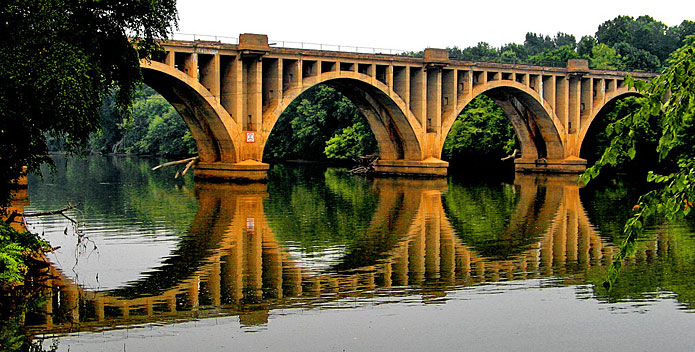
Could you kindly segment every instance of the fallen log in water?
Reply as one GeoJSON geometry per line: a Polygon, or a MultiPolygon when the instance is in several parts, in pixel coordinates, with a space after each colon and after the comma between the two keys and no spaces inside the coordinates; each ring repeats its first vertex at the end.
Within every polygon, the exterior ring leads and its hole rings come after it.
{"type": "Polygon", "coordinates": [[[375,154],[366,156],[360,156],[359,158],[353,159],[357,164],[356,166],[351,169],[348,173],[351,175],[363,175],[375,172],[374,166],[379,159],[379,155],[375,154]]]}
{"type": "Polygon", "coordinates": [[[199,156],[194,156],[196,157],[187,158],[182,160],[174,161],[169,162],[161,164],[150,169],[152,170],[150,171],[154,171],[160,168],[170,166],[177,165],[181,164],[194,162],[198,160],[199,156]]]}

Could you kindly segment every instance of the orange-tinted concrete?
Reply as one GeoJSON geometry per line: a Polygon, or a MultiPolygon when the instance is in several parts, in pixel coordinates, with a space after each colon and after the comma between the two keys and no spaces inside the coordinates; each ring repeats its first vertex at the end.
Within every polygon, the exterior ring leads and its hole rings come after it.
{"type": "MultiPolygon", "coordinates": [[[[197,143],[201,160],[196,169],[197,178],[264,179],[269,166],[262,161],[264,147],[281,113],[301,93],[318,84],[330,85],[351,99],[364,115],[378,142],[381,157],[375,168],[378,173],[441,176],[446,175],[448,163],[441,160],[442,147],[453,122],[470,101],[482,94],[488,95],[500,105],[510,120],[521,143],[521,157],[515,160],[517,172],[578,173],[585,169],[587,162],[579,157],[582,144],[591,123],[605,105],[618,97],[637,93],[624,85],[625,72],[590,70],[586,60],[569,60],[567,68],[543,67],[530,65],[451,61],[445,49],[426,49],[424,58],[271,47],[266,35],[242,34],[237,45],[203,41],[172,41],[163,43],[166,54],[158,59],[141,62],[145,81],[172,103],[187,123],[197,143]]],[[[654,75],[644,73],[631,73],[633,77],[645,79],[654,75]]]]}

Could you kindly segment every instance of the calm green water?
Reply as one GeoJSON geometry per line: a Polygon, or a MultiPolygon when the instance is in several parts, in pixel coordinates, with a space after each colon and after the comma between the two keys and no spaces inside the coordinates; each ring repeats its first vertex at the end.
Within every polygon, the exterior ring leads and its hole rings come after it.
{"type": "Polygon", "coordinates": [[[572,177],[517,176],[507,181],[369,179],[347,176],[342,170],[293,165],[272,167],[268,184],[215,184],[194,182],[190,175],[174,180],[175,168],[149,171],[159,160],[119,157],[94,157],[72,160],[56,157],[56,175],[29,179],[29,212],[56,209],[69,204],[81,204],[68,215],[79,222],[80,241],[71,222],[61,216],[33,218],[28,227],[61,248],[50,255],[55,275],[45,313],[26,317],[32,331],[46,347],[56,342],[59,351],[107,351],[276,350],[281,351],[468,350],[691,350],[695,345],[693,299],[695,295],[695,237],[692,224],[654,223],[639,244],[638,254],[625,267],[615,289],[609,294],[601,286],[620,237],[620,227],[630,210],[635,189],[620,183],[580,191],[572,177]]]}

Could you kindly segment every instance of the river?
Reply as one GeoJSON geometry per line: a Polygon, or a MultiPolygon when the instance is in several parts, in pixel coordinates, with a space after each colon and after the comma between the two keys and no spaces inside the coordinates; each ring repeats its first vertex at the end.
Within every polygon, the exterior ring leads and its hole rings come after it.
{"type": "Polygon", "coordinates": [[[692,350],[695,345],[695,309],[695,230],[692,223],[652,223],[638,243],[636,255],[626,263],[614,288],[609,293],[603,286],[611,259],[621,240],[620,231],[634,201],[635,187],[619,181],[598,187],[578,188],[575,176],[515,175],[506,180],[366,178],[348,176],[344,170],[311,165],[274,165],[265,184],[200,183],[190,176],[174,179],[175,168],[150,171],[158,160],[129,157],[92,157],[71,159],[55,156],[56,172],[44,171],[45,177],[30,176],[26,213],[61,208],[69,203],[80,205],[66,214],[79,223],[77,227],[61,215],[30,218],[29,230],[43,234],[57,250],[49,255],[53,277],[44,313],[28,314],[26,321],[36,343],[62,351],[210,351],[235,350],[322,351],[525,350],[548,351],[649,350],[672,351],[692,350]]]}

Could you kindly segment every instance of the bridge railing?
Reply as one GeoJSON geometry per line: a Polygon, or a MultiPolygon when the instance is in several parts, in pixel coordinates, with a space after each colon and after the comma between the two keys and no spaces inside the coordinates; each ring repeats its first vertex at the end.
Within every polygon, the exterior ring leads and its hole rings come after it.
{"type": "Polygon", "coordinates": [[[281,41],[269,40],[269,44],[273,47],[288,48],[301,49],[322,50],[331,51],[348,52],[374,54],[387,54],[394,55],[406,52],[406,50],[398,49],[380,48],[345,45],[302,42],[288,41],[281,41]]]}
{"type": "Polygon", "coordinates": [[[238,44],[238,37],[232,37],[212,35],[199,34],[185,33],[174,33],[172,38],[173,40],[190,41],[194,41],[198,40],[205,41],[219,42],[225,44],[238,44]]]}
{"type": "MultiPolygon", "coordinates": [[[[272,47],[299,49],[319,50],[376,54],[387,54],[394,55],[407,52],[401,49],[381,48],[335,44],[315,43],[295,41],[275,40],[269,39],[269,45],[272,47]]],[[[219,42],[223,44],[239,44],[239,37],[232,37],[213,35],[186,33],[174,33],[172,39],[184,41],[194,41],[198,40],[205,41],[219,42]]]]}

